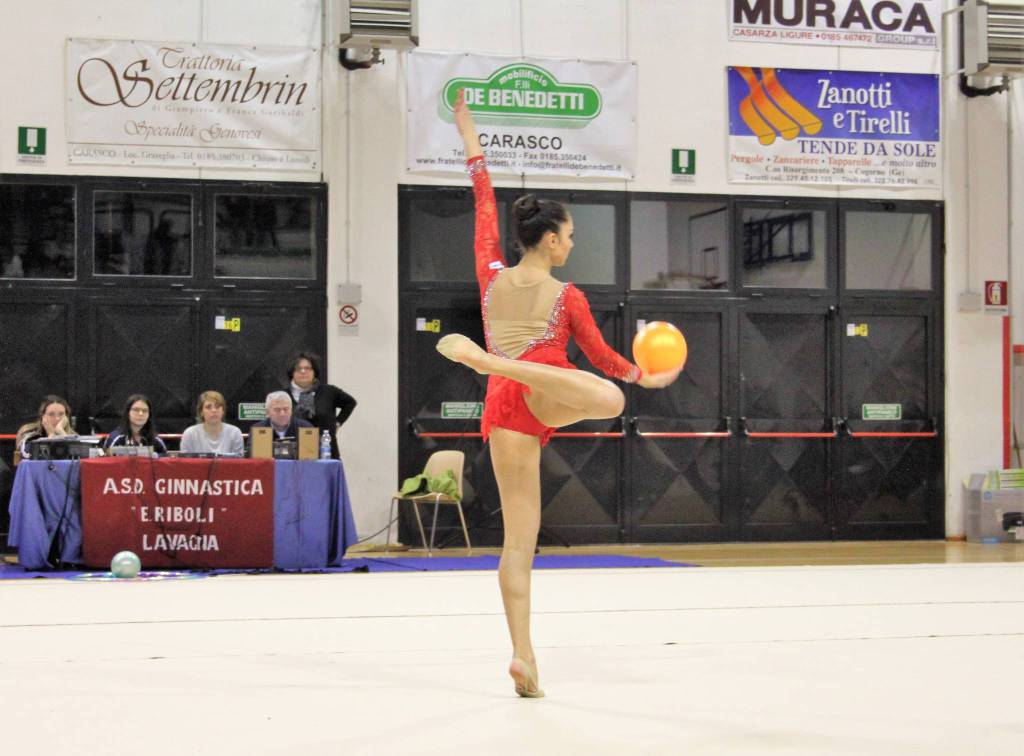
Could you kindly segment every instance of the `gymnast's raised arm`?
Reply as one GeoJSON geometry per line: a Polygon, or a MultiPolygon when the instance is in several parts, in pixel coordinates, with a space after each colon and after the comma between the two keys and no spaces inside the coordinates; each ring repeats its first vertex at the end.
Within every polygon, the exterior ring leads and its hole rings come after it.
{"type": "Polygon", "coordinates": [[[474,121],[464,98],[464,93],[460,89],[455,104],[455,123],[463,140],[468,169],[472,179],[475,199],[475,230],[474,245],[476,276],[482,294],[490,281],[506,264],[500,241],[497,208],[493,190],[484,160],[474,121]]]}
{"type": "Polygon", "coordinates": [[[454,111],[456,126],[463,140],[467,163],[472,159],[483,155],[474,120],[470,111],[465,102],[464,90],[460,89],[457,95],[454,111]]]}

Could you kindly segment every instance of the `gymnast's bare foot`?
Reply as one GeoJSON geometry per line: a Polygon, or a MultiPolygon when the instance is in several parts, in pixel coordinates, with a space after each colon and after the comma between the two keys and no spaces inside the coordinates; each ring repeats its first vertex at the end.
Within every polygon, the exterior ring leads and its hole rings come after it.
{"type": "Polygon", "coordinates": [[[481,374],[487,374],[486,364],[489,357],[488,353],[466,336],[460,334],[452,333],[444,336],[437,342],[436,347],[439,352],[448,359],[463,364],[481,374]]]}
{"type": "Polygon", "coordinates": [[[522,659],[517,658],[513,658],[509,668],[509,674],[513,678],[514,682],[515,691],[519,696],[529,698],[541,698],[545,696],[544,691],[540,689],[536,677],[536,672],[534,668],[522,659]]]}

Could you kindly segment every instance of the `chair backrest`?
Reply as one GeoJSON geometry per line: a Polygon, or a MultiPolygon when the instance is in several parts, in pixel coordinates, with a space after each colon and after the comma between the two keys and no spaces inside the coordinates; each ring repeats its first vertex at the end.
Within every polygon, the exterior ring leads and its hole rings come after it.
{"type": "Polygon", "coordinates": [[[427,461],[423,471],[426,475],[435,477],[450,469],[454,474],[458,487],[459,498],[463,495],[463,471],[465,455],[463,451],[449,450],[433,452],[427,461]]]}

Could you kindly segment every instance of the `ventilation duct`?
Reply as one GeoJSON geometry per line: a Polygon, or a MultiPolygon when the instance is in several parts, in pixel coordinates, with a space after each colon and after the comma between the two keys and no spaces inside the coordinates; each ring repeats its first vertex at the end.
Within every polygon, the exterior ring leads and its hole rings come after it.
{"type": "Polygon", "coordinates": [[[999,2],[986,2],[982,0],[964,0],[961,9],[963,15],[961,27],[961,56],[964,75],[1003,76],[1015,77],[1024,76],[1024,0],[1003,0],[999,2]]]}
{"type": "Polygon", "coordinates": [[[418,46],[418,29],[416,7],[416,0],[337,0],[337,29],[340,48],[353,49],[378,49],[408,50],[418,46]]]}

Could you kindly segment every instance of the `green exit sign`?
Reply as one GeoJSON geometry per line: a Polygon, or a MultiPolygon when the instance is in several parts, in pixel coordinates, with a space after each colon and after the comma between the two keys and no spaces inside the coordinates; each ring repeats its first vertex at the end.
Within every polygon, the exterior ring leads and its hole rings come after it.
{"type": "Polygon", "coordinates": [[[18,155],[33,155],[44,156],[46,153],[46,129],[39,127],[30,127],[20,126],[18,129],[18,155]]]}
{"type": "Polygon", "coordinates": [[[862,404],[862,420],[900,420],[902,417],[902,409],[901,404],[862,404]]]}
{"type": "Polygon", "coordinates": [[[238,420],[261,420],[266,418],[267,416],[264,402],[240,402],[238,405],[238,420]]]}
{"type": "Polygon", "coordinates": [[[672,149],[672,175],[692,176],[695,175],[696,165],[696,151],[693,149],[672,149]]]}
{"type": "Polygon", "coordinates": [[[46,165],[46,128],[40,127],[18,126],[18,146],[17,163],[24,165],[46,165]]]}
{"type": "Polygon", "coordinates": [[[482,417],[483,403],[477,402],[442,402],[442,419],[478,419],[482,417]]]}

